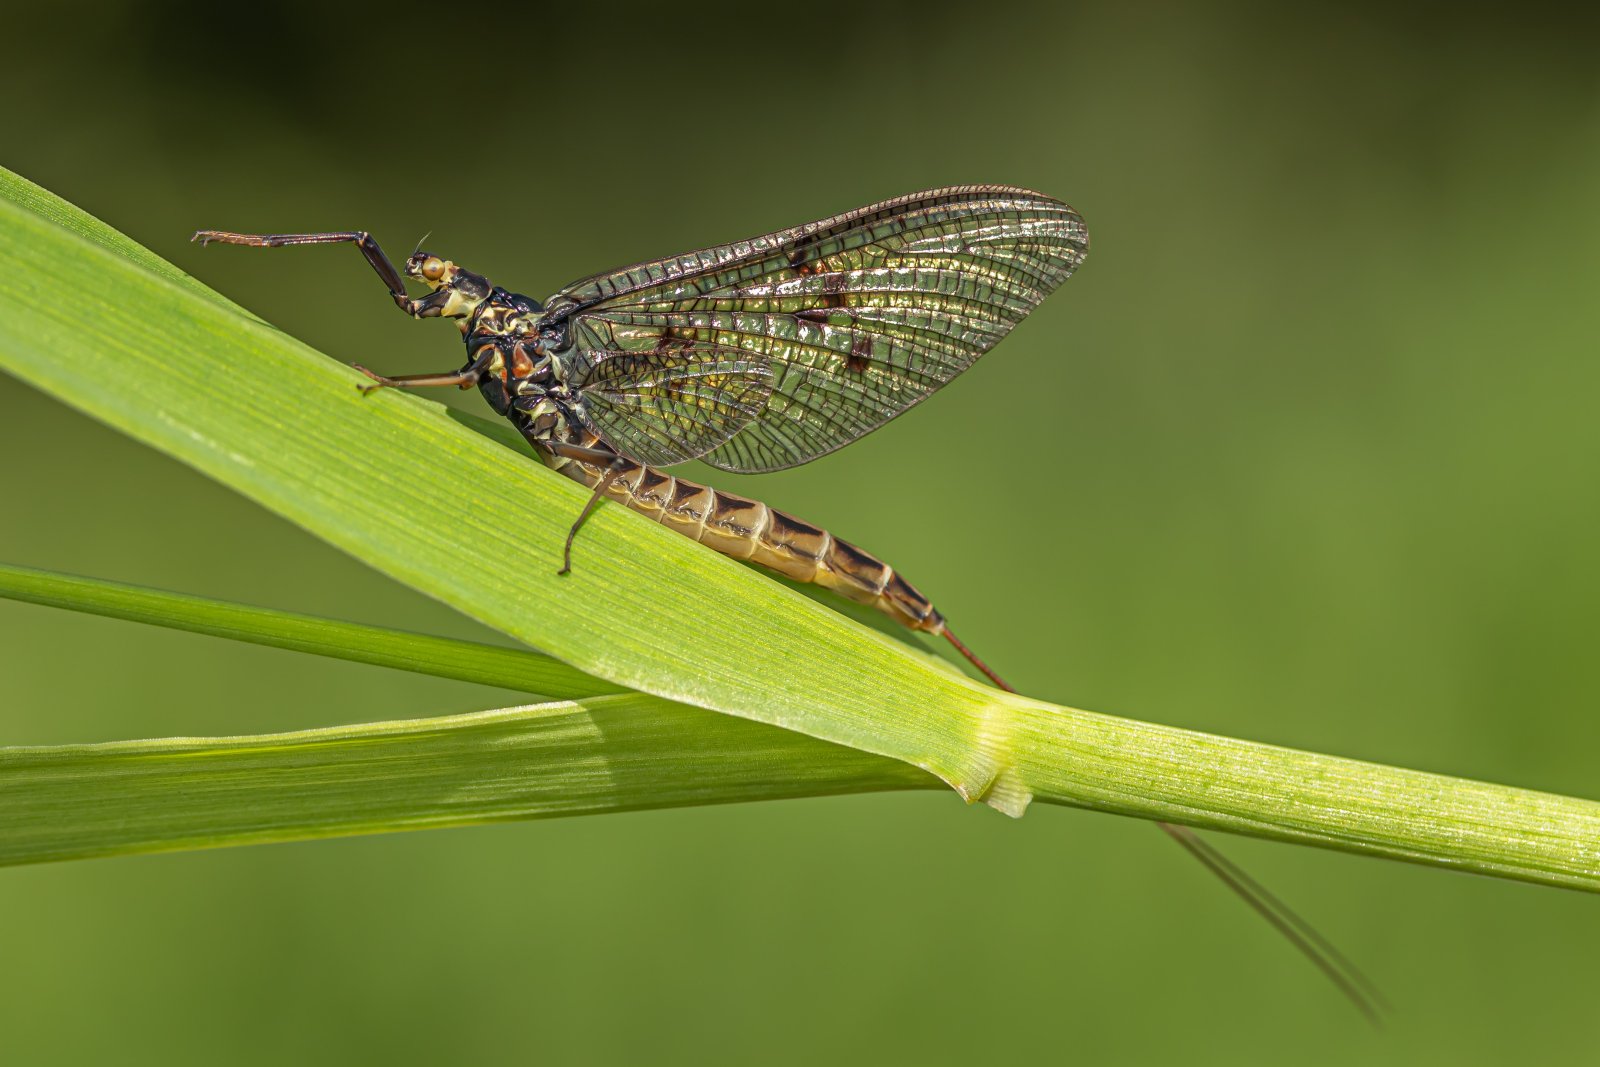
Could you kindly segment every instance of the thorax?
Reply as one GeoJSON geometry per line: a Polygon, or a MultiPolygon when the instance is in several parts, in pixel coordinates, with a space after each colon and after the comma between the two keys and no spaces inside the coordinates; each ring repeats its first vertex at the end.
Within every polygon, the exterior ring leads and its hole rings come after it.
{"type": "Polygon", "coordinates": [[[567,386],[567,365],[550,347],[556,336],[539,302],[497,287],[469,321],[463,325],[469,364],[484,361],[478,389],[497,413],[508,417],[535,446],[549,440],[574,441],[586,435],[581,398],[567,386]]]}

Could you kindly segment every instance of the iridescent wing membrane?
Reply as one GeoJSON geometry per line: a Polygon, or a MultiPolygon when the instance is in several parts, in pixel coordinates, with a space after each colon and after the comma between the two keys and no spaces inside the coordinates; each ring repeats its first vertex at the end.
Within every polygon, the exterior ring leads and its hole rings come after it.
{"type": "Polygon", "coordinates": [[[546,310],[565,321],[573,349],[567,356],[572,383],[587,392],[596,378],[607,378],[613,391],[636,374],[650,376],[653,364],[704,363],[718,368],[699,375],[693,388],[669,392],[671,431],[639,429],[661,405],[653,397],[632,405],[623,421],[615,405],[590,405],[595,430],[632,459],[662,465],[697,457],[723,470],[760,473],[794,466],[841,448],[907,410],[970,366],[1075,270],[1089,251],[1083,219],[1068,206],[1035,192],[1000,186],[966,186],[917,193],[774,234],[635,265],[574,283],[551,298],[546,310]],[[702,403],[710,405],[699,431],[685,431],[702,403]]]}
{"type": "Polygon", "coordinates": [[[673,349],[643,352],[614,349],[590,364],[580,387],[586,413],[593,424],[604,427],[603,436],[622,454],[652,464],[666,466],[697,458],[716,448],[761,415],[772,388],[772,372],[767,363],[733,348],[689,342],[673,349]]]}

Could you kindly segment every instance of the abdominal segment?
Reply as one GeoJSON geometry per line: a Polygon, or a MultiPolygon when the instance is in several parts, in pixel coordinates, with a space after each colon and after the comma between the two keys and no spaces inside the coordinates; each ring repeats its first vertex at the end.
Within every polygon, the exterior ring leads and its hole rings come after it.
{"type": "MultiPolygon", "coordinates": [[[[724,554],[761,565],[794,580],[817,584],[855,602],[871,605],[911,629],[938,635],[945,631],[944,619],[927,599],[883,561],[820,528],[756,501],[671,475],[651,467],[623,460],[621,470],[607,490],[607,495],[635,511],[724,554]]],[[[595,486],[608,469],[540,451],[547,465],[586,486],[595,486]]]]}

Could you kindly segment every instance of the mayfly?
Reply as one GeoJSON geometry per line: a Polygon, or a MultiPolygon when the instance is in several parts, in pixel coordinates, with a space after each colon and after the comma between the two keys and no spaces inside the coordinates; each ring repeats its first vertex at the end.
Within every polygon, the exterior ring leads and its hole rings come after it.
{"type": "MultiPolygon", "coordinates": [[[[1078,212],[1053,198],[1019,188],[978,184],[924,191],[778,232],[608,271],[570,284],[543,302],[509,291],[448,260],[417,250],[398,271],[371,235],[363,231],[260,235],[201,230],[193,240],[265,247],[349,243],[357,246],[408,316],[457,319],[468,360],[455,372],[388,377],[357,366],[374,382],[363,391],[396,386],[476,386],[494,410],[509,419],[547,465],[593,490],[566,537],[561,574],[570,572],[574,537],[596,505],[607,496],[716,550],[875,607],[912,630],[943,637],[995,685],[1012,689],[957,638],[930,600],[881,560],[820,528],[760,503],[671,475],[659,469],[695,459],[727,472],[767,472],[793,467],[833,452],[904,413],[971,366],[1079,267],[1090,249],[1087,228],[1078,212]],[[410,297],[407,278],[428,286],[427,296],[410,297]]],[[[1307,955],[1370,1017],[1378,997],[1358,971],[1293,912],[1187,828],[1159,824],[1307,955]]]]}

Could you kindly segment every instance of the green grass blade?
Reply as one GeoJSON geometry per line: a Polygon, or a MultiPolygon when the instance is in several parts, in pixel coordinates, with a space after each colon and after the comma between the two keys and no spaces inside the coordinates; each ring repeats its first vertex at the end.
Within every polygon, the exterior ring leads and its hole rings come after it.
{"type": "Polygon", "coordinates": [[[1018,815],[1033,798],[1560,885],[1600,889],[1600,804],[1199,734],[1057,707],[957,678],[925,657],[620,507],[601,507],[584,532],[572,578],[554,576],[561,541],[586,492],[453,420],[437,406],[393,391],[361,399],[354,374],[84,222],[61,224],[74,210],[0,171],[0,261],[29,284],[0,288],[0,367],[212,476],[392,576],[595,677],[687,704],[756,720],[925,768],[974,798],[1018,815]]]}
{"type": "MultiPolygon", "coordinates": [[[[1016,725],[1034,736],[1018,746],[1034,793],[1046,801],[1208,826],[1575,887],[1595,887],[1595,856],[1573,846],[1600,829],[1596,806],[1560,797],[1343,760],[1041,705],[1018,709],[1016,725]],[[1196,764],[1214,768],[1224,781],[1250,781],[1255,796],[1249,805],[1210,803],[1180,771],[1196,764]],[[1365,828],[1398,810],[1411,814],[1402,840],[1379,845],[1365,828]]],[[[397,631],[14,567],[0,566],[0,596],[316,654],[551,695],[583,697],[614,690],[542,654],[397,631]]],[[[348,746],[318,747],[320,774],[276,795],[281,822],[270,826],[250,822],[258,799],[243,792],[218,796],[209,776],[240,747],[236,739],[184,741],[184,761],[142,781],[145,815],[127,825],[134,838],[97,839],[100,852],[219,844],[216,821],[252,827],[227,841],[268,840],[425,825],[404,802],[394,805],[392,824],[384,822],[382,808],[365,810],[361,819],[324,823],[317,814],[343,805],[344,760],[365,758],[348,746]],[[295,822],[294,811],[311,812],[312,824],[295,822]],[[167,810],[159,811],[159,787],[167,790],[167,810]]],[[[456,781],[505,777],[507,770],[473,741],[484,720],[468,717],[371,727],[397,745],[436,744],[425,757],[391,765],[390,799],[402,797],[405,777],[416,774],[421,796],[441,773],[456,781]],[[467,731],[457,742],[441,738],[452,729],[467,731]]],[[[85,801],[93,811],[99,777],[124,777],[128,752],[174,752],[171,742],[129,742],[110,745],[0,751],[0,769],[19,752],[32,763],[60,757],[86,787],[85,801]]],[[[798,752],[792,796],[838,791],[833,763],[850,750],[835,746],[795,748],[794,734],[755,725],[727,736],[747,740],[760,752],[798,752]]],[[[661,764],[697,774],[695,753],[705,742],[695,729],[723,722],[664,701],[624,706],[647,711],[661,764]]],[[[81,817],[29,828],[30,855],[86,854],[81,817]]],[[[301,739],[287,745],[255,744],[249,765],[280,780],[302,767],[301,739]]],[[[661,778],[658,798],[637,791],[624,806],[670,806],[693,794],[675,771],[661,778]]],[[[567,779],[537,759],[516,772],[557,791],[567,779]]],[[[491,806],[453,809],[465,822],[518,817],[517,810],[491,806]]],[[[529,816],[567,812],[547,789],[549,808],[522,812],[529,816]]],[[[73,806],[62,796],[47,805],[59,815],[73,806]]],[[[569,810],[616,810],[592,807],[578,794],[569,810]]],[[[733,791],[723,799],[757,799],[768,794],[733,791]]],[[[13,810],[26,811],[44,801],[22,799],[13,810]]],[[[844,780],[864,764],[851,759],[844,780]]],[[[592,758],[611,758],[597,745],[592,758]]],[[[294,738],[325,738],[314,731],[294,738]]]]}
{"type": "MultiPolygon", "coordinates": [[[[557,578],[562,539],[587,497],[584,489],[457,423],[438,405],[393,390],[363,398],[358,374],[147,262],[59,223],[64,207],[47,217],[33,210],[43,195],[13,175],[0,173],[0,261],[25,268],[31,283],[0,292],[0,367],[211,476],[376,568],[584,671],[622,686],[778,725],[924,766],[978,794],[998,769],[979,741],[994,692],[931,667],[924,658],[733,562],[614,506],[601,507],[583,532],[571,577],[557,578]]],[[[442,365],[459,359],[456,334],[438,323],[413,323],[396,314],[394,329],[437,329],[442,365]]],[[[292,285],[296,250],[210,248],[204,255],[277,255],[292,285]]],[[[351,300],[374,294],[353,262],[351,300]]]]}
{"type": "Polygon", "coordinates": [[[1012,740],[1018,765],[1003,778],[1025,783],[1035,799],[1258,837],[1265,837],[1568,888],[1600,891],[1600,802],[1283,748],[1042,704],[1014,712],[1012,740]]]}
{"type": "Polygon", "coordinates": [[[550,657],[529,650],[506,648],[237,604],[106,581],[0,564],[0,597],[318,655],[513,689],[550,698],[568,699],[620,692],[621,687],[582,673],[550,657]]]}
{"type": "Polygon", "coordinates": [[[175,739],[0,750],[0,865],[450,826],[533,818],[897,789],[942,788],[938,780],[907,765],[801,735],[639,694],[625,694],[455,716],[232,738],[175,739]]]}

